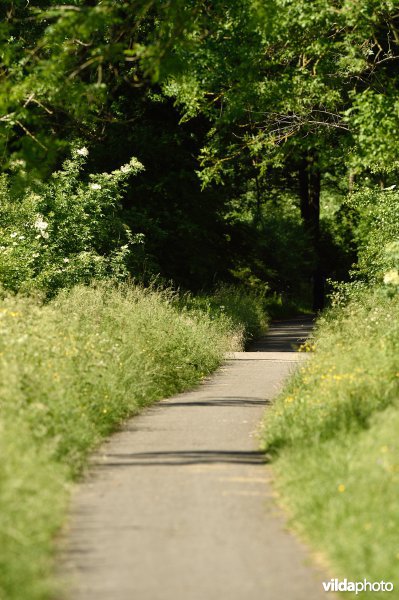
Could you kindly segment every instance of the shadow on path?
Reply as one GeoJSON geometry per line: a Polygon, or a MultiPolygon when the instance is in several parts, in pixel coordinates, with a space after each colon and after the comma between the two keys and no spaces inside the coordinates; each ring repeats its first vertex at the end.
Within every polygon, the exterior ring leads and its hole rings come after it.
{"type": "Polygon", "coordinates": [[[163,451],[131,453],[109,453],[107,462],[94,463],[96,467],[107,468],[111,467],[140,466],[180,466],[198,464],[214,464],[218,463],[255,465],[264,464],[266,461],[265,454],[260,451],[235,451],[213,450],[191,450],[189,451],[163,451]]]}
{"type": "Polygon", "coordinates": [[[315,315],[303,315],[289,320],[273,321],[268,330],[266,335],[260,338],[251,344],[248,349],[251,352],[296,352],[301,344],[308,338],[312,330],[315,318],[315,315]]]}
{"type": "Polygon", "coordinates": [[[217,407],[238,407],[236,408],[266,406],[270,401],[262,398],[250,397],[213,397],[212,396],[196,401],[188,400],[186,401],[182,400],[164,401],[162,405],[158,405],[161,409],[175,407],[217,407]]]}

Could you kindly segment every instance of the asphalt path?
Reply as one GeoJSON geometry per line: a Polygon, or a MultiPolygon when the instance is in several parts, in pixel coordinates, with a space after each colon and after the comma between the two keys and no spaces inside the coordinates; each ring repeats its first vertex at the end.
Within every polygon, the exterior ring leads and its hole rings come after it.
{"type": "Polygon", "coordinates": [[[294,352],[300,338],[306,338],[311,328],[311,319],[305,317],[273,324],[268,335],[254,344],[249,352],[234,353],[220,370],[195,390],[164,400],[128,422],[122,431],[111,437],[93,457],[88,477],[76,488],[62,556],[62,575],[68,579],[70,600],[320,600],[325,597],[321,582],[330,579],[312,565],[307,549],[287,530],[284,516],[277,507],[270,481],[272,473],[259,449],[258,428],[266,407],[303,355],[294,352]]]}

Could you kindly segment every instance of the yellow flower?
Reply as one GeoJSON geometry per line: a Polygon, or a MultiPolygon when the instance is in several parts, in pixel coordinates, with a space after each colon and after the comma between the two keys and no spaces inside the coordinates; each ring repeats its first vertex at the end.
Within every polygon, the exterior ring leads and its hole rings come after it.
{"type": "Polygon", "coordinates": [[[339,489],[337,490],[341,493],[345,492],[346,487],[345,486],[344,484],[339,484],[337,489],[339,489]]]}

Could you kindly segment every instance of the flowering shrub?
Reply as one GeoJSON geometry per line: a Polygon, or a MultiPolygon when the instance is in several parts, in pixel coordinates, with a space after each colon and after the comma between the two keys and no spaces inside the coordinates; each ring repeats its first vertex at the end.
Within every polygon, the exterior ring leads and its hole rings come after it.
{"type": "Polygon", "coordinates": [[[62,170],[54,173],[51,180],[46,183],[37,183],[17,198],[12,195],[6,175],[0,179],[0,282],[5,288],[26,291],[40,289],[52,294],[59,288],[87,282],[94,278],[112,277],[123,280],[129,274],[129,268],[140,251],[139,247],[143,242],[143,236],[139,234],[134,235],[121,219],[120,202],[128,178],[144,168],[135,157],[127,164],[110,173],[90,174],[87,181],[82,178],[82,170],[89,152],[85,147],[72,150],[72,158],[64,163],[62,170]]]}

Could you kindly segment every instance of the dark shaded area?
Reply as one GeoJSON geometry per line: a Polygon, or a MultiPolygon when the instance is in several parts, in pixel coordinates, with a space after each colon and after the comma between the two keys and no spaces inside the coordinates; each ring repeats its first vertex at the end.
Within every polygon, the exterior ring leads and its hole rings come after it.
{"type": "Polygon", "coordinates": [[[272,323],[268,331],[267,335],[260,338],[251,344],[248,350],[252,352],[296,352],[300,346],[308,338],[311,333],[316,315],[305,315],[293,319],[282,321],[276,321],[272,323]]]}

